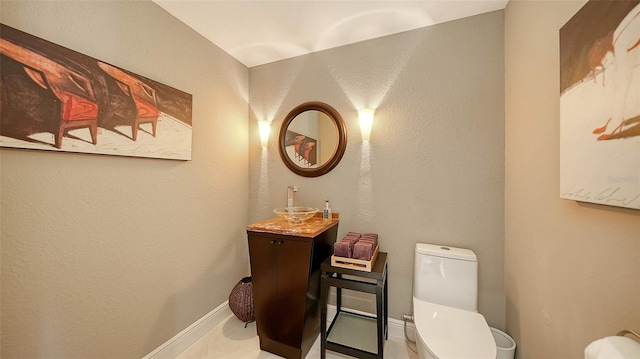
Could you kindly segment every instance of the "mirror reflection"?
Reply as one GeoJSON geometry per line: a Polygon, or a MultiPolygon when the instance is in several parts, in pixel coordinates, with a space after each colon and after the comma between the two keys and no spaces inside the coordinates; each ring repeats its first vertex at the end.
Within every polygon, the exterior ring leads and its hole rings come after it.
{"type": "Polygon", "coordinates": [[[338,134],[336,126],[330,118],[325,114],[319,111],[314,110],[310,110],[301,113],[292,120],[287,129],[285,136],[285,144],[287,156],[296,165],[303,168],[316,168],[321,166],[328,162],[336,152],[338,140],[338,134]]]}
{"type": "Polygon", "coordinates": [[[285,165],[296,174],[307,177],[316,177],[327,173],[335,167],[343,156],[346,146],[346,127],[339,113],[329,105],[318,102],[309,102],[298,106],[291,111],[284,120],[281,127],[279,137],[280,147],[279,145],[280,155],[285,165]]]}

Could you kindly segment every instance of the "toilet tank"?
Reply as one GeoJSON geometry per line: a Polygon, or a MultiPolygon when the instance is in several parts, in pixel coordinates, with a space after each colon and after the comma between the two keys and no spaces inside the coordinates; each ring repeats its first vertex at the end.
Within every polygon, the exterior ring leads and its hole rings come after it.
{"type": "Polygon", "coordinates": [[[415,249],[414,274],[414,297],[429,302],[456,308],[477,312],[477,297],[478,291],[477,278],[478,264],[476,255],[473,251],[466,249],[429,244],[417,243],[415,249]]]}

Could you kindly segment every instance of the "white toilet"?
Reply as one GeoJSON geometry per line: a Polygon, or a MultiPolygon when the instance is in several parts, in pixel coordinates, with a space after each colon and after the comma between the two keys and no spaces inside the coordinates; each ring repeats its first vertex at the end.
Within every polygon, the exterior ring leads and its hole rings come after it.
{"type": "Polygon", "coordinates": [[[485,318],[477,312],[477,296],[478,288],[477,281],[478,261],[473,251],[466,249],[418,243],[415,249],[413,305],[419,359],[476,358],[495,359],[497,354],[496,344],[485,318]]]}

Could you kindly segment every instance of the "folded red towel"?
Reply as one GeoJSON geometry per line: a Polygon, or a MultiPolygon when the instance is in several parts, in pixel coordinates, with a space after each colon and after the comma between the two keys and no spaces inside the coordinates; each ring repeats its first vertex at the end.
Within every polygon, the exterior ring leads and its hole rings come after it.
{"type": "Polygon", "coordinates": [[[334,244],[334,255],[336,256],[350,258],[352,257],[352,253],[353,249],[352,245],[347,241],[339,241],[334,244]]]}
{"type": "Polygon", "coordinates": [[[363,238],[358,241],[359,242],[369,242],[373,244],[373,245],[374,250],[375,248],[378,244],[378,243],[377,239],[371,238],[363,238]]]}
{"type": "Polygon", "coordinates": [[[354,247],[353,256],[354,259],[366,260],[370,260],[372,256],[374,250],[373,243],[368,241],[364,241],[360,240],[362,241],[357,242],[354,247]]]}
{"type": "Polygon", "coordinates": [[[349,240],[356,241],[360,239],[361,238],[360,236],[348,235],[344,237],[343,236],[343,240],[349,240]]]}
{"type": "Polygon", "coordinates": [[[343,239],[341,242],[349,243],[349,246],[351,250],[351,253],[353,253],[354,246],[358,241],[358,239],[350,238],[345,238],[347,239],[343,239]]]}
{"type": "Polygon", "coordinates": [[[364,237],[373,238],[377,239],[378,238],[378,234],[376,233],[365,233],[361,236],[364,237]]]}

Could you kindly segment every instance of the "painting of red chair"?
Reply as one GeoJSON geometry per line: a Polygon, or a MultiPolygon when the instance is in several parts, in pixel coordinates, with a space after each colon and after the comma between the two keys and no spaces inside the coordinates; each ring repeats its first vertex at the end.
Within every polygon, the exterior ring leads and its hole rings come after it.
{"type": "Polygon", "coordinates": [[[640,210],[640,1],[590,0],[560,29],[560,194],[561,198],[640,210]]]}
{"type": "Polygon", "coordinates": [[[308,136],[300,134],[290,130],[287,130],[285,137],[285,145],[288,156],[297,166],[304,168],[316,168],[318,164],[317,157],[317,140],[308,136]]]}
{"type": "Polygon", "coordinates": [[[192,95],[174,88],[5,25],[0,23],[0,147],[44,150],[183,160],[191,160],[192,122],[192,95]]]}

